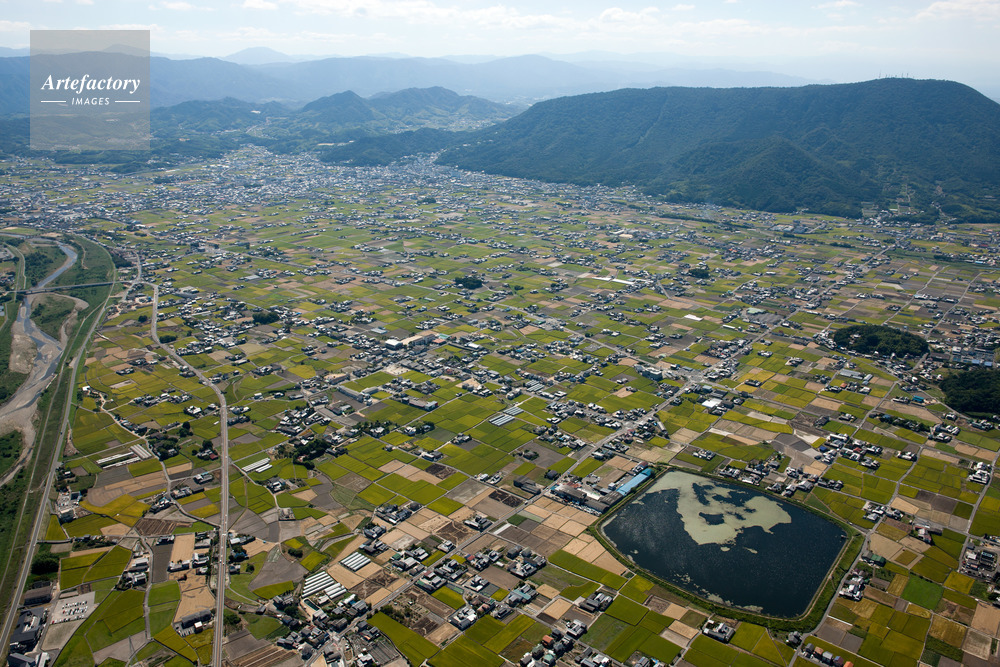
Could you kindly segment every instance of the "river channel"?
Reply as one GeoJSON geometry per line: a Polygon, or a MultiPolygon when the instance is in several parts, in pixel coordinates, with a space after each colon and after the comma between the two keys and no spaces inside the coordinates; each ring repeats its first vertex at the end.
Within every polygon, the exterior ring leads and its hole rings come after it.
{"type": "Polygon", "coordinates": [[[668,582],[712,601],[772,616],[793,617],[805,612],[842,548],[845,535],[839,526],[809,511],[754,490],[675,470],[667,472],[643,493],[616,513],[602,528],[605,535],[640,568],[668,582]]]}
{"type": "MultiPolygon", "coordinates": [[[[36,326],[29,316],[38,294],[29,294],[20,305],[17,320],[26,335],[32,339],[36,347],[36,355],[31,376],[15,393],[13,403],[21,404],[25,402],[17,400],[23,389],[27,389],[29,395],[19,397],[30,402],[35,401],[54,374],[63,350],[63,345],[36,326]]],[[[34,289],[45,288],[76,263],[78,253],[70,246],[58,242],[57,246],[68,257],[60,267],[37,284],[34,289]]]]}
{"type": "MultiPolygon", "coordinates": [[[[35,344],[36,354],[31,370],[27,378],[8,401],[0,409],[0,419],[33,405],[54,375],[63,351],[64,345],[38,328],[29,316],[38,294],[28,294],[19,306],[18,314],[13,326],[13,333],[27,335],[35,344]]],[[[77,262],[78,255],[74,248],[58,242],[58,247],[67,257],[62,265],[32,289],[45,288],[77,262]]]]}

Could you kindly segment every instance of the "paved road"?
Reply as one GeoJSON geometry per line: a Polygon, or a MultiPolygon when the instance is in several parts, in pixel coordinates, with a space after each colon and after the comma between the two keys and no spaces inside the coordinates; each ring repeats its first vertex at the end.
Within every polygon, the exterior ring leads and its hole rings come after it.
{"type": "Polygon", "coordinates": [[[216,561],[216,591],[215,630],[211,665],[221,667],[223,654],[223,614],[225,607],[225,593],[228,575],[227,554],[229,515],[229,465],[228,405],[224,393],[199,370],[190,365],[170,347],[160,342],[157,331],[159,288],[155,283],[145,283],[153,288],[153,298],[151,322],[151,334],[155,343],[180,365],[194,372],[202,384],[212,388],[217,397],[219,408],[220,443],[217,449],[220,459],[221,492],[220,497],[220,520],[218,530],[218,547],[216,561]]]}

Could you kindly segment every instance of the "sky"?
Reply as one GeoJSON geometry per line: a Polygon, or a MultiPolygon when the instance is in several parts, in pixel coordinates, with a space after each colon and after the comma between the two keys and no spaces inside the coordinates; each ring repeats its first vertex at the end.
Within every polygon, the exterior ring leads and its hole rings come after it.
{"type": "Polygon", "coordinates": [[[505,56],[538,53],[557,55],[594,51],[613,52],[664,65],[726,67],[732,69],[778,71],[819,80],[852,81],[890,75],[959,80],[974,85],[1000,86],[1000,0],[683,0],[656,5],[640,0],[269,0],[0,0],[0,47],[27,47],[31,29],[150,29],[152,50],[157,53],[223,57],[249,47],[265,46],[291,55],[340,56],[391,54],[432,57],[467,54],[505,56]]]}

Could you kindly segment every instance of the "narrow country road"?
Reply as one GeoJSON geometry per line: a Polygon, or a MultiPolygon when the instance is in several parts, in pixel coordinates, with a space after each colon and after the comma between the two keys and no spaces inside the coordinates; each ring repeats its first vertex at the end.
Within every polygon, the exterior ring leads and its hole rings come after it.
{"type": "Polygon", "coordinates": [[[153,290],[153,297],[151,321],[151,335],[156,344],[180,365],[194,372],[201,383],[213,389],[219,403],[220,442],[218,448],[220,460],[220,519],[218,531],[218,550],[216,556],[216,600],[213,648],[211,666],[221,667],[223,652],[223,614],[225,607],[225,593],[228,575],[227,557],[229,510],[229,465],[228,405],[224,393],[204,376],[200,370],[190,365],[168,345],[161,343],[157,332],[159,288],[155,283],[146,282],[153,290]]]}

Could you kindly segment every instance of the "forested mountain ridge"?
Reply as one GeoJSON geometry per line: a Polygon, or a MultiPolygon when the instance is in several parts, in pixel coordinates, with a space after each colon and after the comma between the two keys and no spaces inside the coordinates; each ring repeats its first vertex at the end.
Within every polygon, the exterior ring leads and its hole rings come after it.
{"type": "Polygon", "coordinates": [[[443,154],[440,161],[463,168],[505,175],[587,184],[633,184],[672,200],[711,201],[782,212],[800,208],[858,216],[863,202],[895,206],[899,197],[907,196],[912,207],[936,212],[935,203],[950,215],[994,217],[994,212],[977,198],[984,194],[996,194],[1000,181],[1000,105],[965,85],[947,81],[884,79],[854,84],[816,85],[793,88],[670,88],[630,89],[547,100],[507,121],[469,136],[443,154]]]}

